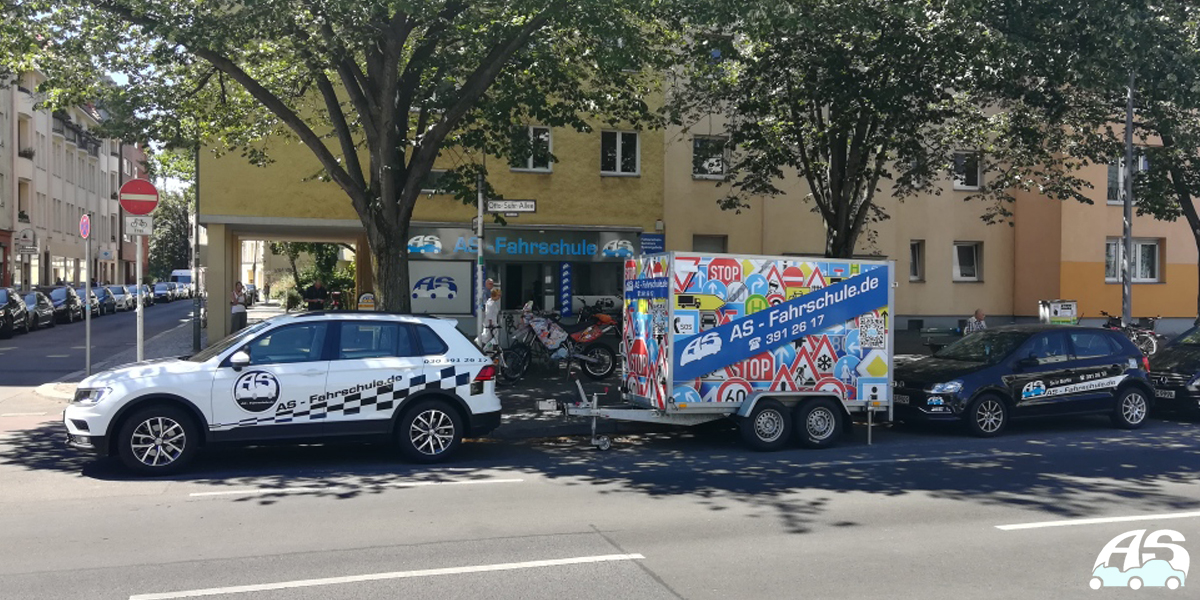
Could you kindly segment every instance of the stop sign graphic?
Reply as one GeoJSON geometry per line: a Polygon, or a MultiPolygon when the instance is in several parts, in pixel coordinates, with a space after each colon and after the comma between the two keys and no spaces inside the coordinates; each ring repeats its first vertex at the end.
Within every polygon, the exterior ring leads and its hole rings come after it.
{"type": "Polygon", "coordinates": [[[128,213],[134,215],[147,215],[154,211],[159,201],[159,193],[153,184],[146,180],[140,179],[132,179],[122,185],[118,195],[121,207],[128,213]]]}

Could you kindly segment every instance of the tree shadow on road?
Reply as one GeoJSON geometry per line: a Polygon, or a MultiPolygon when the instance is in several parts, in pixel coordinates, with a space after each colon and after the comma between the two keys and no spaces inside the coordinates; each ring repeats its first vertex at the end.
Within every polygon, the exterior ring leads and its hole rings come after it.
{"type": "MultiPolygon", "coordinates": [[[[399,493],[413,482],[442,482],[517,477],[544,477],[560,485],[593,489],[606,496],[638,495],[659,500],[689,500],[717,513],[736,507],[749,508],[751,518],[774,517],[785,532],[802,533],[825,527],[853,527],[855,523],[826,516],[839,498],[856,494],[922,497],[988,506],[1007,506],[1032,510],[1030,520],[1085,517],[1115,512],[1128,513],[1135,500],[1139,511],[1185,510],[1200,507],[1193,488],[1177,488],[1200,481],[1200,427],[1188,420],[1152,421],[1139,431],[1109,429],[1106,418],[1087,418],[1015,424],[1004,437],[986,440],[966,437],[954,430],[911,431],[877,428],[875,445],[866,446],[864,428],[858,427],[842,447],[821,451],[795,449],[774,453],[746,451],[731,428],[719,426],[626,436],[608,453],[591,449],[586,438],[570,437],[518,441],[470,440],[451,464],[431,466],[405,464],[390,447],[379,445],[323,445],[212,449],[202,454],[187,473],[168,479],[223,490],[255,489],[254,495],[230,495],[227,501],[268,506],[301,496],[349,500],[367,495],[399,493]]],[[[90,457],[64,447],[60,425],[54,424],[16,434],[0,452],[0,464],[107,480],[132,479],[115,460],[90,457]]]]}

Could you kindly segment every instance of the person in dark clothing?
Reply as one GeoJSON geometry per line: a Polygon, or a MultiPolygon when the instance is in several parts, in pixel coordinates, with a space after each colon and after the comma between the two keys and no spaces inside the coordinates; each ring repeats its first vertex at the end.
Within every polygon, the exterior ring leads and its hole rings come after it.
{"type": "Polygon", "coordinates": [[[328,296],[328,290],[323,287],[321,280],[317,279],[304,293],[304,298],[306,302],[308,310],[312,311],[324,309],[328,296]]]}

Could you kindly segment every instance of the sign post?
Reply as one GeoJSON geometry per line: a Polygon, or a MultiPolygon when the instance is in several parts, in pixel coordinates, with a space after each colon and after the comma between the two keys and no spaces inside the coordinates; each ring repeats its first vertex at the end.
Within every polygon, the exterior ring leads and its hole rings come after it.
{"type": "Polygon", "coordinates": [[[136,247],[136,328],[136,359],[139,363],[144,360],[144,320],[143,275],[142,269],[143,257],[143,237],[150,234],[152,230],[152,218],[148,216],[157,206],[159,199],[158,191],[151,182],[141,179],[131,179],[122,185],[118,194],[121,207],[129,214],[135,216],[126,218],[127,231],[135,237],[136,247]]]}
{"type": "Polygon", "coordinates": [[[80,236],[85,242],[85,292],[83,300],[85,320],[85,376],[91,376],[91,346],[90,342],[91,334],[91,283],[92,273],[90,231],[90,216],[86,213],[80,218],[79,229],[80,236]]]}

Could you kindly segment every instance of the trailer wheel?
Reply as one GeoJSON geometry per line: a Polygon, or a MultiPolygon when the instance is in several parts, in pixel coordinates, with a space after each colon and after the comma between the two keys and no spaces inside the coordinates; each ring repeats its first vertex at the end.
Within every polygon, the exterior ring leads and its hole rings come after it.
{"type": "Polygon", "coordinates": [[[741,420],[740,429],[743,440],[752,448],[759,451],[773,451],[781,449],[786,445],[791,434],[792,426],[792,415],[784,405],[773,399],[763,399],[758,402],[749,416],[741,420]]]}
{"type": "Polygon", "coordinates": [[[798,404],[795,408],[794,421],[794,436],[801,447],[816,449],[834,446],[843,432],[843,416],[841,408],[831,400],[822,398],[798,404]]]}

